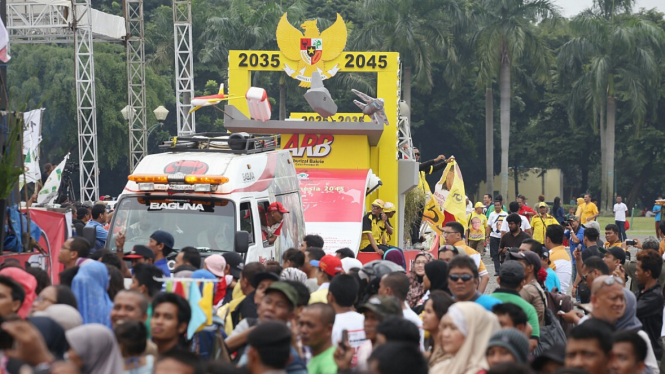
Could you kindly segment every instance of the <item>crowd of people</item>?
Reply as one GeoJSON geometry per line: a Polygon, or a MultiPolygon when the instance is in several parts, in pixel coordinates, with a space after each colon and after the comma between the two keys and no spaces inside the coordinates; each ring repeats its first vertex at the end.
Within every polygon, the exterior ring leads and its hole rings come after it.
{"type": "MultiPolygon", "coordinates": [[[[7,260],[0,268],[1,369],[2,373],[281,373],[300,374],[367,373],[378,374],[577,373],[600,374],[659,373],[663,356],[663,242],[651,237],[631,244],[640,250],[632,260],[618,222],[605,226],[605,241],[601,241],[596,211],[586,195],[577,212],[566,215],[560,205],[551,207],[542,200],[531,210],[523,197],[508,204],[508,213],[501,198],[475,204],[466,227],[456,221],[446,223],[437,253],[421,250],[409,264],[402,250],[385,246],[384,259],[362,264],[349,247],[326,254],[322,237],[307,234],[298,247],[285,250],[278,261],[246,263],[238,253],[201,254],[194,246],[176,250],[172,234],[159,229],[151,234],[149,242],[124,249],[124,235],[116,235],[116,253],[104,249],[106,210],[103,204],[80,208],[74,225],[93,226],[97,235],[93,243],[79,235],[69,238],[62,246],[58,261],[64,268],[53,285],[45,271],[7,260]],[[482,260],[488,246],[498,288],[489,287],[490,273],[482,260]],[[166,262],[174,256],[175,267],[166,262]]],[[[374,201],[371,214],[384,223],[385,202],[374,201]]],[[[385,228],[380,235],[392,235],[385,228]]]]}

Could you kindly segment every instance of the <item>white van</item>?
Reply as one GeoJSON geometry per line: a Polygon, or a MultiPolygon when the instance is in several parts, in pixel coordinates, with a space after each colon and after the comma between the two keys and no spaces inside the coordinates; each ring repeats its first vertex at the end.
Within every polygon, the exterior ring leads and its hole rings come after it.
{"type": "Polygon", "coordinates": [[[281,262],[281,253],[291,247],[297,247],[305,234],[305,227],[299,185],[291,154],[288,150],[279,150],[280,136],[253,136],[242,134],[206,134],[178,137],[161,145],[167,152],[146,156],[137,166],[119,198],[109,232],[107,248],[114,250],[116,233],[125,232],[126,238],[125,250],[137,244],[147,244],[151,233],[157,230],[165,230],[174,236],[176,250],[189,246],[198,248],[203,256],[230,251],[244,253],[246,262],[265,262],[273,259],[281,262]],[[278,239],[272,245],[266,239],[261,228],[266,225],[266,214],[269,204],[279,201],[290,212],[285,214],[278,239]]]}

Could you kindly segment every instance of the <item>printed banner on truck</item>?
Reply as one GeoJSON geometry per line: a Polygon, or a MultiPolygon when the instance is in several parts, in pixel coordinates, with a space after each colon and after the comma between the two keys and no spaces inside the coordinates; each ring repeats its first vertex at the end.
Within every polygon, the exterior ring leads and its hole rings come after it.
{"type": "Polygon", "coordinates": [[[359,247],[362,228],[362,217],[365,211],[365,191],[369,169],[307,169],[297,168],[300,186],[302,202],[307,230],[307,234],[316,234],[322,236],[325,242],[324,249],[327,253],[331,253],[335,250],[344,247],[348,247],[355,251],[359,247]]]}

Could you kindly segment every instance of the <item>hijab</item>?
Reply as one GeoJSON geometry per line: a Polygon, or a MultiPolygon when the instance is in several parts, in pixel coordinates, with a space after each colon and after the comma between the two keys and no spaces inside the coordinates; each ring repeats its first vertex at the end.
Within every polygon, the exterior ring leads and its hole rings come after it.
{"type": "Polygon", "coordinates": [[[446,354],[441,361],[437,363],[430,369],[430,373],[471,374],[475,374],[482,370],[488,370],[488,365],[485,356],[486,352],[485,348],[488,344],[490,338],[494,333],[500,329],[497,317],[475,302],[459,302],[452,305],[449,309],[447,315],[451,317],[460,332],[465,335],[465,340],[458,352],[454,355],[446,354]]]}
{"type": "Polygon", "coordinates": [[[0,270],[0,275],[6,276],[12,279],[22,286],[25,292],[25,297],[23,302],[17,313],[21,318],[25,319],[27,316],[37,295],[36,293],[37,283],[36,278],[22,269],[14,267],[8,267],[0,270]]]}
{"type": "Polygon", "coordinates": [[[440,290],[444,291],[449,294],[448,285],[448,266],[446,262],[439,260],[434,261],[430,262],[425,265],[425,273],[430,281],[430,291],[435,290],[440,290]]]}
{"type": "Polygon", "coordinates": [[[107,290],[109,282],[109,276],[107,268],[105,264],[97,261],[93,261],[81,267],[72,282],[72,290],[77,300],[81,316],[84,324],[95,323],[99,323],[111,328],[110,314],[113,304],[108,295],[107,290]]]}
{"type": "Polygon", "coordinates": [[[69,349],[67,342],[64,329],[54,320],[48,317],[33,316],[27,319],[40,332],[43,337],[47,347],[52,354],[54,355],[56,360],[62,360],[65,352],[69,349]]]}
{"type": "Polygon", "coordinates": [[[391,249],[386,252],[384,259],[388,261],[390,261],[400,266],[404,267],[404,258],[400,251],[397,249],[391,249]]]}
{"type": "Polygon", "coordinates": [[[83,323],[81,315],[76,308],[65,304],[52,304],[43,311],[38,311],[32,314],[36,317],[48,317],[52,319],[56,322],[66,331],[79,326],[83,323]]]}
{"type": "MultiPolygon", "coordinates": [[[[420,299],[421,299],[425,292],[422,282],[423,282],[423,276],[418,276],[415,272],[415,266],[412,265],[409,273],[408,274],[410,285],[409,290],[407,296],[407,302],[411,308],[415,307],[420,299]]],[[[435,260],[431,253],[423,251],[415,256],[414,263],[420,256],[424,256],[427,262],[431,262],[435,260]]]]}
{"type": "Polygon", "coordinates": [[[626,305],[624,314],[616,321],[615,326],[618,331],[626,331],[624,330],[635,331],[642,329],[642,324],[636,316],[637,304],[636,297],[633,293],[626,289],[624,289],[624,293],[626,305]]]}
{"type": "Polygon", "coordinates": [[[82,360],[83,364],[81,371],[82,374],[114,374],[124,372],[123,360],[113,332],[107,327],[100,324],[93,323],[91,324],[83,325],[70,330],[65,333],[68,342],[70,346],[82,360]]]}

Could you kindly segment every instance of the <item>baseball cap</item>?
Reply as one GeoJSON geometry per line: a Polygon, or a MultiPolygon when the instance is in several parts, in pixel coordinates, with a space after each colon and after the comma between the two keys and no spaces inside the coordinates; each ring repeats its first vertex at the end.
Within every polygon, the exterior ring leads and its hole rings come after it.
{"type": "Polygon", "coordinates": [[[486,206],[481,202],[477,202],[474,206],[474,208],[483,208],[486,206]]]}
{"type": "Polygon", "coordinates": [[[159,243],[163,243],[166,247],[170,248],[174,248],[174,240],[173,236],[169,233],[165,231],[161,230],[156,230],[149,238],[153,239],[159,243]]]}
{"type": "Polygon", "coordinates": [[[397,211],[395,209],[395,208],[394,204],[390,202],[385,202],[383,209],[384,213],[389,213],[397,211]]]}
{"type": "Polygon", "coordinates": [[[537,208],[541,208],[544,207],[549,208],[549,207],[545,202],[541,202],[537,204],[537,208]]]}
{"type": "Polygon", "coordinates": [[[537,357],[533,361],[531,365],[533,370],[540,371],[545,364],[549,361],[553,361],[562,365],[564,364],[565,358],[565,352],[566,346],[562,344],[557,344],[545,350],[537,357]]]}
{"type": "Polygon", "coordinates": [[[204,262],[208,270],[216,276],[219,277],[224,277],[225,275],[224,271],[227,263],[225,259],[222,255],[217,254],[213,254],[205,258],[204,262]]]}
{"type": "Polygon", "coordinates": [[[335,256],[331,255],[324,255],[319,261],[315,260],[309,261],[311,266],[319,268],[326,273],[331,276],[333,276],[344,271],[341,260],[335,256]]]}
{"type": "Polygon", "coordinates": [[[619,259],[621,264],[624,264],[626,259],[626,254],[623,248],[617,246],[613,246],[609,248],[605,251],[605,252],[610,254],[616,258],[617,259],[619,259]]]}
{"type": "Polygon", "coordinates": [[[278,202],[274,202],[269,205],[268,210],[270,212],[276,212],[278,211],[282,213],[289,213],[289,211],[285,209],[282,203],[278,202]]]}
{"type": "Polygon", "coordinates": [[[235,279],[239,279],[241,272],[244,267],[244,263],[242,257],[238,253],[234,252],[226,252],[222,254],[222,255],[226,261],[226,264],[230,266],[230,270],[231,274],[235,279]]]}
{"type": "Polygon", "coordinates": [[[499,277],[502,280],[512,284],[519,283],[523,281],[525,277],[525,273],[523,265],[517,261],[513,260],[505,261],[502,265],[501,264],[499,277]]]}
{"type": "Polygon", "coordinates": [[[153,251],[145,245],[135,245],[130,252],[125,253],[122,260],[133,259],[146,258],[154,260],[155,257],[153,251]]]}
{"type": "Polygon", "coordinates": [[[365,303],[358,308],[358,312],[362,314],[365,310],[369,310],[377,314],[381,317],[384,318],[388,316],[404,316],[399,301],[393,296],[378,295],[373,296],[365,303]]]}
{"type": "Polygon", "coordinates": [[[294,308],[298,305],[298,293],[294,287],[287,283],[282,281],[274,282],[266,289],[265,294],[272,292],[281,292],[287,298],[294,308]]]}
{"type": "Polygon", "coordinates": [[[599,233],[601,232],[599,223],[596,221],[590,221],[582,225],[586,228],[595,228],[599,233]]]}
{"type": "Polygon", "coordinates": [[[371,205],[375,205],[381,207],[383,209],[385,204],[383,200],[377,199],[375,199],[372,203],[371,205]]]}
{"type": "Polygon", "coordinates": [[[277,274],[270,272],[262,272],[258,273],[252,278],[251,283],[252,287],[257,288],[258,286],[263,280],[270,279],[277,281],[279,280],[279,276],[277,274]]]}
{"type": "Polygon", "coordinates": [[[347,258],[349,257],[342,259],[341,262],[343,269],[345,273],[349,273],[350,270],[354,268],[362,268],[362,264],[358,259],[352,258],[347,258]]]}

